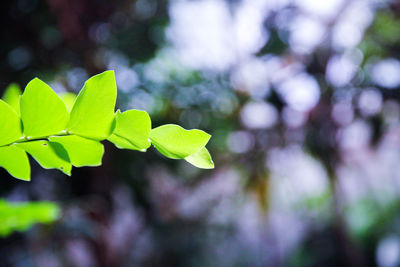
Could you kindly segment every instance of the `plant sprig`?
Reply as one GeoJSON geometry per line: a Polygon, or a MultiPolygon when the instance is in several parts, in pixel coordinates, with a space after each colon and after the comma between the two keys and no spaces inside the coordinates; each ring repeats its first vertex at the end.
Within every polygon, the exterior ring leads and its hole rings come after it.
{"type": "Polygon", "coordinates": [[[177,125],[169,124],[152,129],[150,116],[145,111],[135,110],[130,110],[123,112],[115,109],[117,90],[114,71],[106,71],[88,79],[73,103],[71,108],[71,94],[64,100],[58,95],[45,83],[36,77],[28,83],[22,95],[18,87],[14,84],[10,85],[6,90],[2,100],[0,100],[0,166],[7,170],[13,177],[27,181],[31,179],[28,154],[38,162],[45,169],[57,169],[70,176],[72,167],[95,166],[101,165],[104,152],[104,147],[101,141],[107,140],[120,149],[136,150],[144,152],[152,145],[163,155],[172,159],[184,159],[196,167],[208,169],[213,168],[214,164],[208,151],[205,147],[211,136],[203,131],[195,129],[191,130],[186,130],[177,125]]]}
{"type": "Polygon", "coordinates": [[[57,204],[45,201],[39,202],[18,202],[20,203],[11,202],[1,199],[0,200],[0,238],[4,238],[16,231],[25,231],[34,225],[38,223],[42,223],[47,224],[53,222],[59,218],[61,214],[61,210],[57,204]]]}

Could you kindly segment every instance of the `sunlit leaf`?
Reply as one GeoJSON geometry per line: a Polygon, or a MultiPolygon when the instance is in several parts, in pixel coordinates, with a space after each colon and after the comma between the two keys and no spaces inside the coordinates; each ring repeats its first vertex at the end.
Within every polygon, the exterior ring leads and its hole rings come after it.
{"type": "Polygon", "coordinates": [[[63,172],[68,175],[70,175],[72,166],[70,162],[69,163],[69,158],[66,150],[59,143],[55,143],[46,141],[38,140],[40,141],[33,141],[21,143],[18,143],[17,146],[23,149],[31,155],[43,168],[48,169],[57,169],[63,172]]]}
{"type": "Polygon", "coordinates": [[[44,82],[36,78],[29,82],[21,96],[18,87],[13,85],[8,88],[4,98],[18,109],[18,102],[21,116],[8,104],[0,99],[0,167],[4,168],[14,177],[25,180],[30,180],[30,167],[27,153],[31,155],[43,168],[60,170],[70,176],[72,167],[93,166],[101,165],[104,149],[100,141],[106,139],[115,144],[118,148],[145,151],[152,143],[161,154],[173,159],[184,159],[195,166],[206,169],[214,167],[211,156],[205,147],[211,136],[200,130],[186,130],[177,125],[164,125],[151,130],[151,119],[145,111],[131,110],[122,113],[118,110],[114,113],[117,92],[114,71],[106,71],[87,80],[78,97],[71,93],[62,94],[62,99],[44,82]]]}
{"type": "Polygon", "coordinates": [[[195,129],[193,130],[186,130],[179,126],[171,124],[167,124],[156,128],[151,130],[150,134],[150,138],[152,143],[157,149],[161,153],[167,157],[174,159],[182,159],[187,157],[197,152],[206,145],[209,140],[211,136],[203,131],[195,129]]]}
{"type": "Polygon", "coordinates": [[[128,149],[145,151],[151,144],[149,140],[149,135],[151,128],[151,121],[149,116],[147,112],[138,110],[131,110],[121,113],[117,110],[116,117],[116,124],[113,133],[107,140],[111,141],[119,148],[124,149],[128,149]]]}
{"type": "Polygon", "coordinates": [[[67,124],[68,132],[90,138],[101,140],[106,139],[111,134],[114,118],[114,107],[115,107],[117,91],[115,77],[113,71],[107,71],[94,76],[87,80],[84,86],[78,95],[71,112],[70,122],[67,124]]]}
{"type": "Polygon", "coordinates": [[[14,145],[8,146],[0,147],[0,166],[7,170],[10,174],[16,178],[27,181],[30,181],[30,166],[27,154],[24,150],[14,145]]]}
{"type": "Polygon", "coordinates": [[[185,158],[186,161],[199,168],[206,169],[213,169],[214,167],[214,163],[208,150],[204,147],[197,152],[185,158]]]}
{"type": "Polygon", "coordinates": [[[21,126],[21,122],[19,116],[11,106],[2,100],[0,100],[0,146],[5,145],[17,140],[22,137],[21,126]]]}
{"type": "Polygon", "coordinates": [[[64,103],[69,113],[70,111],[71,113],[72,108],[74,104],[75,98],[76,100],[76,95],[74,93],[68,92],[66,93],[60,94],[60,97],[64,103]]]}
{"type": "Polygon", "coordinates": [[[59,133],[64,130],[69,119],[69,115],[64,103],[56,93],[45,83],[36,77],[27,85],[23,94],[20,99],[20,109],[23,126],[23,132],[25,136],[34,138],[35,137],[41,137],[59,133]]]}
{"type": "Polygon", "coordinates": [[[50,141],[61,144],[67,152],[69,159],[73,166],[77,167],[88,166],[97,166],[101,165],[104,152],[104,148],[102,144],[98,141],[87,139],[79,136],[73,135],[67,136],[54,136],[49,138],[50,141]]]}
{"type": "Polygon", "coordinates": [[[5,237],[9,235],[15,231],[25,231],[35,224],[40,223],[50,223],[58,219],[60,215],[60,209],[55,203],[47,202],[14,203],[5,201],[6,200],[0,200],[0,236],[5,237]]]}
{"type": "Polygon", "coordinates": [[[19,108],[19,98],[22,93],[20,88],[17,84],[13,83],[12,82],[6,89],[3,95],[2,99],[12,107],[17,113],[18,114],[20,113],[19,108]]]}

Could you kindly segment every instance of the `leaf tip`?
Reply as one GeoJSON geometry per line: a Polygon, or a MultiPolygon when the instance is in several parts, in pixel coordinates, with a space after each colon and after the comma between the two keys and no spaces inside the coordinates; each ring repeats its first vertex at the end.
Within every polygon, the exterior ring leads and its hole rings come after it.
{"type": "Polygon", "coordinates": [[[115,71],[113,70],[107,70],[97,75],[105,76],[109,76],[114,78],[115,80],[115,71]]]}
{"type": "Polygon", "coordinates": [[[29,82],[26,87],[28,87],[31,83],[31,85],[37,83],[44,84],[46,83],[37,77],[36,77],[34,78],[30,81],[29,82]]]}

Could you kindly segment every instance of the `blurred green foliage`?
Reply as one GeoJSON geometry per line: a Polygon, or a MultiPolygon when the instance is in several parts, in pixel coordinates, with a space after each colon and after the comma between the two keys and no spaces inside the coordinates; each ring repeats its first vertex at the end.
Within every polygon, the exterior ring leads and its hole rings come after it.
{"type": "Polygon", "coordinates": [[[21,202],[17,203],[9,202],[5,200],[0,200],[0,237],[6,237],[16,231],[26,231],[34,225],[39,223],[48,224],[53,222],[60,217],[60,209],[58,205],[52,202],[31,202],[23,203],[21,202]]]}

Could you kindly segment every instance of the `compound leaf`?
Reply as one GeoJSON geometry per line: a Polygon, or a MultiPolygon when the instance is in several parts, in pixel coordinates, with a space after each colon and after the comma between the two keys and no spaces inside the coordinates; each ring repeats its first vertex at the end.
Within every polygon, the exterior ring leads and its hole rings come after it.
{"type": "Polygon", "coordinates": [[[2,99],[7,103],[16,111],[18,115],[20,114],[19,109],[19,98],[22,93],[20,87],[15,83],[11,83],[6,89],[3,95],[2,99]]]}
{"type": "Polygon", "coordinates": [[[112,132],[114,117],[114,109],[116,101],[117,90],[114,72],[112,71],[107,71],[92,77],[86,81],[84,86],[77,97],[71,111],[70,120],[67,127],[68,132],[93,139],[103,140],[107,138],[112,132]]]}
{"type": "Polygon", "coordinates": [[[22,137],[21,126],[21,122],[19,116],[11,106],[2,100],[0,100],[0,146],[5,145],[17,140],[22,137]]]}
{"type": "Polygon", "coordinates": [[[203,131],[196,129],[191,130],[187,130],[177,125],[172,124],[168,124],[156,128],[151,130],[150,135],[151,141],[160,153],[167,157],[174,159],[182,159],[187,157],[197,152],[206,145],[209,140],[211,136],[203,131]]]}
{"type": "Polygon", "coordinates": [[[58,133],[65,129],[69,119],[69,115],[64,103],[56,93],[45,83],[39,79],[36,78],[28,83],[23,94],[20,99],[20,109],[23,126],[23,132],[25,136],[33,138],[47,136],[58,133]]]}
{"type": "Polygon", "coordinates": [[[71,135],[67,136],[53,136],[48,139],[52,142],[61,144],[67,152],[69,159],[73,166],[77,167],[88,166],[100,166],[102,162],[102,158],[104,153],[104,146],[98,141],[93,140],[84,138],[76,135],[71,135]]]}
{"type": "Polygon", "coordinates": [[[63,146],[58,143],[49,142],[47,141],[40,140],[36,141],[33,141],[15,144],[19,147],[23,149],[31,155],[43,168],[48,169],[57,169],[63,172],[68,175],[71,175],[71,171],[72,167],[71,163],[69,162],[69,158],[67,152],[63,147],[63,146]]]}
{"type": "Polygon", "coordinates": [[[115,144],[118,148],[145,151],[151,144],[149,140],[149,135],[151,128],[151,120],[147,112],[138,110],[132,110],[126,111],[122,113],[118,110],[116,114],[115,122],[116,124],[114,130],[112,134],[107,140],[108,140],[115,144]]]}
{"type": "Polygon", "coordinates": [[[0,166],[7,170],[10,174],[16,178],[27,181],[30,181],[30,166],[27,154],[24,150],[14,145],[0,147],[0,166]]]}
{"type": "Polygon", "coordinates": [[[113,143],[119,148],[145,151],[152,143],[159,152],[167,157],[174,159],[183,159],[195,166],[206,169],[214,168],[214,164],[208,151],[205,147],[211,136],[203,131],[195,129],[187,130],[177,125],[170,124],[151,129],[151,119],[145,111],[131,110],[122,113],[118,110],[114,113],[117,92],[114,71],[107,71],[89,78],[77,97],[71,93],[64,94],[60,97],[45,83],[37,78],[28,83],[22,96],[17,85],[13,84],[8,87],[3,97],[6,101],[0,100],[0,166],[6,169],[12,176],[24,180],[30,180],[30,167],[27,153],[31,155],[43,168],[60,170],[70,176],[72,167],[93,166],[100,166],[104,152],[104,146],[98,141],[107,139],[113,143]]]}
{"type": "Polygon", "coordinates": [[[199,168],[206,169],[213,169],[214,167],[214,163],[208,150],[204,147],[197,152],[185,158],[186,161],[199,168]]]}

